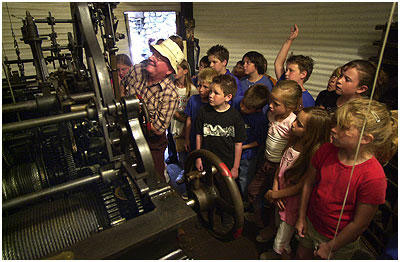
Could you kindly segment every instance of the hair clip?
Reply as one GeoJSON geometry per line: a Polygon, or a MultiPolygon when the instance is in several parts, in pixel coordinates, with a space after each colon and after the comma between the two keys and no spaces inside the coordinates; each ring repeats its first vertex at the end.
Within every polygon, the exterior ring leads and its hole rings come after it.
{"type": "Polygon", "coordinates": [[[373,111],[371,109],[371,113],[375,119],[378,124],[381,120],[377,114],[373,111]]]}

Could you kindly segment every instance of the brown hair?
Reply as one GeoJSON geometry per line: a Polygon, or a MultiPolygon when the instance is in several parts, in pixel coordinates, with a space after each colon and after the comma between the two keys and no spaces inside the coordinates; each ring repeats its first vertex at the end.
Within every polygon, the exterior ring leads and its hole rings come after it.
{"type": "Polygon", "coordinates": [[[237,90],[237,85],[235,79],[230,75],[219,75],[215,77],[214,76],[212,84],[219,84],[224,93],[224,96],[226,96],[230,94],[232,94],[232,99],[235,95],[237,90]]]}
{"type": "Polygon", "coordinates": [[[286,62],[286,64],[297,64],[299,68],[300,72],[306,71],[308,73],[307,74],[303,81],[304,83],[308,80],[312,73],[313,69],[314,62],[312,58],[308,56],[300,55],[292,55],[290,56],[289,56],[286,62]]]}
{"type": "MultiPolygon", "coordinates": [[[[354,60],[349,62],[342,67],[342,72],[350,68],[356,68],[359,78],[359,87],[364,85],[369,88],[364,92],[360,94],[364,96],[370,97],[372,90],[375,76],[377,68],[376,65],[366,60],[354,60]]],[[[374,99],[378,99],[381,94],[381,90],[387,81],[387,75],[380,69],[378,76],[376,84],[376,88],[374,94],[374,99]]]]}
{"type": "Polygon", "coordinates": [[[117,64],[122,64],[128,66],[132,66],[132,64],[131,60],[129,56],[125,54],[117,54],[116,56],[116,60],[117,64]]]}
{"type": "Polygon", "coordinates": [[[190,67],[189,63],[185,60],[183,60],[179,65],[183,70],[187,70],[187,72],[184,77],[184,85],[186,89],[186,96],[189,97],[190,97],[191,88],[193,84],[192,80],[191,79],[190,71],[190,67]]]}
{"type": "Polygon", "coordinates": [[[207,51],[207,56],[213,55],[219,59],[222,63],[225,59],[228,64],[229,56],[229,52],[224,46],[220,45],[216,45],[212,47],[207,51]]]}
{"type": "Polygon", "coordinates": [[[254,110],[262,109],[268,102],[270,94],[268,87],[262,84],[255,84],[249,88],[245,91],[244,96],[242,100],[243,103],[246,108],[251,109],[256,109],[254,110]]]}
{"type": "Polygon", "coordinates": [[[377,158],[379,162],[383,164],[389,161],[397,150],[398,143],[397,130],[398,123],[397,118],[393,116],[387,108],[385,104],[373,100],[372,99],[369,112],[367,109],[369,104],[369,99],[363,98],[356,98],[347,102],[336,110],[336,124],[341,128],[350,128],[350,126],[355,126],[360,132],[363,126],[364,118],[366,122],[364,131],[364,135],[372,134],[373,138],[373,141],[367,145],[367,150],[373,154],[377,158]]]}
{"type": "Polygon", "coordinates": [[[318,107],[308,107],[301,110],[308,116],[306,123],[304,123],[305,127],[305,131],[304,135],[300,138],[291,135],[289,139],[288,145],[286,149],[291,145],[294,145],[297,141],[302,145],[302,149],[299,156],[295,162],[292,167],[287,170],[284,175],[286,180],[291,182],[295,184],[299,182],[300,178],[304,175],[309,166],[311,159],[314,154],[322,144],[329,141],[330,131],[331,118],[327,111],[318,107]]]}

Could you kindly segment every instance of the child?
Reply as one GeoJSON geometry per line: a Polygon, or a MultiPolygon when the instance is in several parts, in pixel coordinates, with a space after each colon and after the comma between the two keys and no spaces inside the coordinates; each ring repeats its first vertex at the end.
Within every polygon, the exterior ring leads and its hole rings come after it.
{"type": "Polygon", "coordinates": [[[295,24],[293,28],[291,28],[291,32],[288,39],[283,44],[280,51],[277,56],[274,64],[276,77],[280,80],[282,79],[293,80],[297,82],[301,86],[303,94],[303,108],[310,107],[316,105],[314,99],[308,91],[304,87],[304,83],[308,80],[311,75],[313,68],[314,61],[310,57],[301,55],[291,55],[286,61],[286,66],[287,68],[285,73],[284,67],[284,63],[293,40],[297,38],[299,30],[297,25],[295,24]]]}
{"type": "Polygon", "coordinates": [[[119,81],[120,93],[120,97],[125,96],[125,89],[121,84],[121,80],[127,75],[129,71],[133,66],[130,57],[125,54],[118,54],[116,57],[117,66],[119,81]]]}
{"type": "MultiPolygon", "coordinates": [[[[175,79],[177,88],[178,96],[178,105],[177,110],[174,114],[170,124],[170,130],[173,137],[172,146],[176,146],[176,151],[178,154],[178,162],[181,168],[183,168],[186,155],[184,145],[184,134],[185,136],[184,128],[186,120],[186,115],[184,114],[184,110],[186,107],[187,102],[191,95],[198,93],[196,89],[191,80],[190,73],[190,67],[187,61],[183,60],[177,67],[178,71],[175,75],[175,79]]],[[[170,147],[170,142],[167,146],[170,147]]]]}
{"type": "MultiPolygon", "coordinates": [[[[281,256],[282,259],[291,259],[291,251],[290,242],[295,231],[294,227],[298,216],[298,208],[300,200],[300,193],[303,185],[305,172],[306,172],[312,156],[322,144],[329,141],[330,129],[330,118],[328,113],[323,109],[312,107],[308,107],[299,112],[296,119],[292,124],[291,133],[288,144],[281,160],[280,165],[275,174],[272,190],[267,191],[265,198],[274,203],[279,209],[280,222],[273,246],[274,251],[281,256]]],[[[272,258],[274,254],[270,252],[265,252],[259,257],[262,259],[272,258]]]]}
{"type": "MultiPolygon", "coordinates": [[[[232,70],[232,74],[238,78],[239,80],[240,81],[243,77],[247,76],[246,75],[244,71],[244,64],[242,60],[239,60],[233,68],[232,70]]],[[[238,95],[237,93],[236,96],[238,95]]]]}
{"type": "MultiPolygon", "coordinates": [[[[205,149],[210,151],[217,155],[221,160],[231,171],[232,177],[236,179],[238,176],[238,172],[242,150],[242,144],[246,138],[245,128],[243,120],[241,116],[237,110],[230,106],[229,102],[235,95],[237,87],[234,78],[228,75],[220,75],[213,78],[209,98],[209,104],[200,108],[196,122],[196,149],[205,149]]],[[[203,170],[201,158],[196,159],[196,167],[199,171],[203,170]]]]}
{"type": "Polygon", "coordinates": [[[224,46],[220,45],[216,45],[212,47],[207,51],[207,53],[208,59],[210,63],[210,67],[214,68],[217,71],[218,75],[231,75],[235,80],[237,87],[237,91],[236,93],[240,94],[244,94],[240,82],[236,76],[235,76],[226,68],[228,63],[229,57],[229,52],[224,46]]]}
{"type": "Polygon", "coordinates": [[[265,132],[267,129],[267,120],[265,116],[262,112],[262,108],[267,104],[270,94],[267,86],[260,84],[255,84],[245,91],[244,97],[238,96],[239,102],[233,104],[234,107],[240,112],[245,124],[246,134],[247,138],[242,147],[242,152],[239,169],[239,176],[237,180],[244,201],[247,197],[247,188],[255,172],[256,166],[258,148],[265,140],[265,132]]]}
{"type": "Polygon", "coordinates": [[[327,89],[322,91],[319,93],[315,102],[315,105],[327,110],[328,112],[332,112],[332,108],[336,108],[336,103],[337,99],[339,96],[336,92],[336,87],[337,81],[341,75],[341,67],[337,67],[332,73],[330,77],[328,82],[327,89]]]}
{"type": "MultiPolygon", "coordinates": [[[[206,68],[210,67],[210,62],[209,64],[208,57],[206,56],[204,56],[200,59],[199,64],[199,72],[206,68]]],[[[193,76],[192,79],[193,84],[197,87],[198,85],[198,74],[197,74],[193,76]]]]}
{"type": "MultiPolygon", "coordinates": [[[[272,89],[271,96],[271,100],[268,113],[269,127],[266,142],[263,166],[257,171],[255,176],[248,188],[248,195],[249,203],[253,205],[254,213],[253,219],[257,227],[264,228],[264,223],[262,215],[262,198],[267,188],[272,188],[274,175],[277,168],[282,157],[283,151],[287,144],[292,123],[297,118],[293,111],[297,111],[301,103],[301,99],[302,93],[301,88],[294,80],[282,80],[272,89]]],[[[265,242],[274,235],[274,223],[273,210],[268,210],[270,217],[269,225],[266,229],[261,231],[259,235],[256,240],[260,242],[265,242]]],[[[251,220],[249,216],[247,219],[251,220]]]]}
{"type": "Polygon", "coordinates": [[[331,131],[333,142],[322,145],[314,155],[304,183],[296,229],[300,237],[297,257],[301,259],[311,259],[315,256],[324,259],[351,259],[359,241],[359,237],[368,226],[375,214],[379,205],[384,203],[387,183],[384,171],[381,164],[389,161],[397,149],[397,121],[393,119],[385,105],[373,100],[369,108],[369,100],[362,98],[357,98],[349,101],[335,111],[336,125],[331,131]],[[341,216],[342,206],[346,195],[347,197],[343,211],[341,216]],[[365,128],[362,137],[360,137],[364,120],[365,128]],[[335,234],[339,219],[341,219],[337,234],[335,234]],[[356,152],[360,142],[358,154],[356,152]],[[347,186],[350,180],[350,187],[347,186]]]}
{"type": "Polygon", "coordinates": [[[270,92],[272,90],[273,84],[269,78],[264,75],[267,69],[267,61],[262,54],[255,51],[250,51],[245,54],[242,59],[244,66],[245,74],[248,76],[240,81],[242,87],[243,93],[251,86],[255,84],[262,84],[267,86],[270,92]]]}
{"type": "MultiPolygon", "coordinates": [[[[199,72],[198,76],[199,84],[197,88],[199,94],[191,96],[188,102],[184,111],[185,115],[187,116],[185,124],[185,142],[184,144],[186,153],[196,149],[196,140],[195,123],[199,109],[203,106],[208,104],[208,99],[210,88],[211,83],[213,78],[217,76],[217,72],[211,68],[205,68],[199,72]]],[[[181,184],[184,182],[182,173],[177,177],[176,182],[177,184],[181,184]]]]}
{"type": "MultiPolygon", "coordinates": [[[[365,96],[369,97],[370,96],[374,80],[376,69],[375,65],[365,60],[354,60],[349,62],[342,67],[342,73],[337,81],[336,88],[336,93],[338,96],[336,102],[332,104],[332,111],[336,110],[336,108],[341,106],[345,103],[351,99],[360,97],[365,96]]],[[[384,84],[386,80],[385,73],[381,70],[379,73],[377,81],[376,90],[374,94],[374,99],[378,99],[380,89],[384,84]]]]}

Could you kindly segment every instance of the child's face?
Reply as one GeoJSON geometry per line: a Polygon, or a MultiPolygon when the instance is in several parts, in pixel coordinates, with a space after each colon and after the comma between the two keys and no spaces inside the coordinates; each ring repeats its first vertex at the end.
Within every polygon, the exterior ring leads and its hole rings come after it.
{"type": "Polygon", "coordinates": [[[359,130],[354,126],[350,126],[350,128],[339,127],[337,124],[335,127],[331,129],[331,133],[332,141],[333,144],[340,148],[355,150],[357,147],[358,142],[360,134],[359,130]]]}
{"type": "Polygon", "coordinates": [[[120,79],[122,79],[128,74],[130,67],[130,66],[123,64],[118,63],[117,66],[118,75],[120,79]]]}
{"type": "Polygon", "coordinates": [[[184,78],[188,71],[189,70],[184,69],[179,65],[177,65],[177,69],[178,71],[176,75],[175,73],[175,78],[178,80],[180,80],[184,78]]]}
{"type": "Polygon", "coordinates": [[[303,83],[306,73],[305,71],[301,72],[297,64],[291,63],[293,64],[288,64],[287,67],[285,74],[286,81],[287,80],[293,80],[300,84],[303,83]]]}
{"type": "Polygon", "coordinates": [[[336,86],[336,92],[338,95],[353,96],[360,92],[359,88],[359,77],[358,72],[356,68],[349,68],[342,72],[342,74],[337,81],[336,86]]]}
{"type": "Polygon", "coordinates": [[[297,116],[296,120],[292,123],[291,130],[292,134],[298,137],[302,137],[305,134],[306,130],[306,124],[308,120],[309,117],[308,114],[304,113],[304,111],[300,111],[297,115],[297,116]]]}
{"type": "Polygon", "coordinates": [[[226,103],[230,100],[229,97],[230,96],[225,96],[221,87],[219,84],[212,83],[211,85],[211,89],[209,95],[209,104],[213,107],[218,110],[219,109],[224,108],[226,103]]]}
{"type": "Polygon", "coordinates": [[[208,100],[209,93],[210,91],[210,87],[211,83],[204,81],[199,81],[198,87],[198,91],[200,96],[202,100],[208,100]]]}
{"type": "Polygon", "coordinates": [[[270,110],[273,115],[276,116],[281,116],[287,114],[288,110],[289,110],[285,105],[283,102],[283,98],[280,92],[278,91],[271,93],[271,101],[269,105],[270,110]]]}
{"type": "Polygon", "coordinates": [[[207,68],[207,64],[201,62],[199,66],[199,71],[204,70],[202,69],[207,68]]]}
{"type": "Polygon", "coordinates": [[[334,91],[336,90],[336,86],[338,78],[336,75],[331,75],[331,77],[330,77],[328,82],[327,89],[330,92],[334,91]]]}
{"type": "Polygon", "coordinates": [[[210,63],[210,67],[214,69],[218,74],[219,75],[223,74],[225,69],[226,69],[226,60],[222,61],[220,61],[217,57],[213,55],[209,55],[208,58],[210,63]]]}
{"type": "Polygon", "coordinates": [[[257,70],[254,63],[250,61],[251,60],[247,57],[246,56],[243,60],[244,64],[244,71],[246,75],[249,75],[255,72],[257,72],[257,70]]]}

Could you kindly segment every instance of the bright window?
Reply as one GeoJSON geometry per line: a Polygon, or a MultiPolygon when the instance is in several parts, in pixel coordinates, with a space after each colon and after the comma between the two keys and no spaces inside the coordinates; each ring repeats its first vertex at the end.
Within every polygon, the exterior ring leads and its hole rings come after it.
{"type": "Polygon", "coordinates": [[[125,12],[125,16],[127,16],[128,25],[129,42],[131,58],[133,64],[137,64],[151,56],[151,53],[149,45],[155,44],[158,39],[166,39],[170,36],[176,34],[176,12],[125,12]]]}

